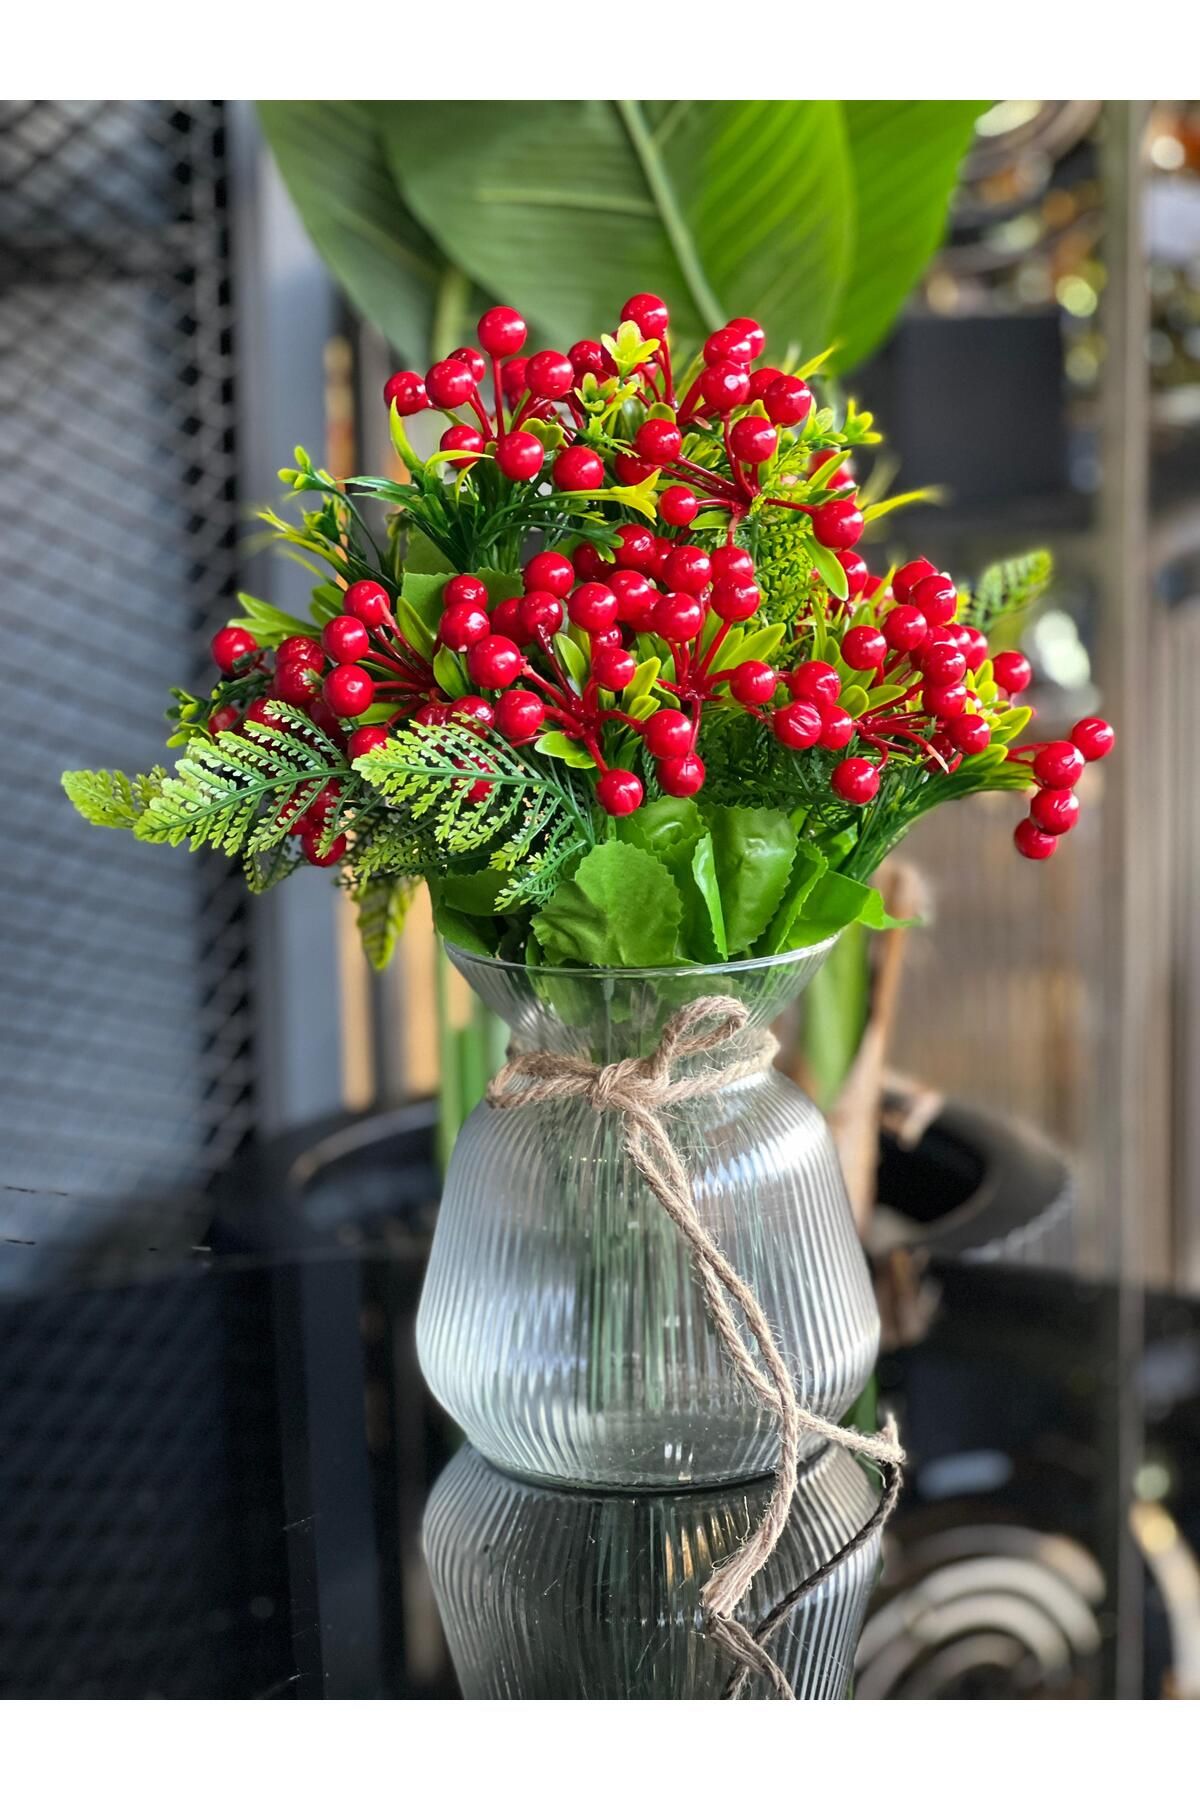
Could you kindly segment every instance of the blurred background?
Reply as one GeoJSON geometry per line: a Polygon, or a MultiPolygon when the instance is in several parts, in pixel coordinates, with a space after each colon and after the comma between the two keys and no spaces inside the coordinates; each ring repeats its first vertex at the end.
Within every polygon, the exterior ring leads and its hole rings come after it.
{"type": "MultiPolygon", "coordinates": [[[[249,520],[299,441],[337,475],[392,466],[380,388],[473,307],[474,277],[437,267],[383,167],[355,161],[355,104],[241,102],[0,103],[0,456],[5,482],[3,890],[0,1299],[0,1695],[453,1694],[418,1542],[423,1496],[454,1440],[421,1391],[411,1321],[438,1190],[438,1140],[483,1090],[491,1049],[417,909],[391,969],[370,973],[342,896],[318,873],[250,901],[236,868],[84,828],[57,788],[63,766],[148,767],[160,758],[166,690],[206,678],[208,641],[240,588],[303,611],[305,571],[258,554],[249,520]]],[[[907,304],[845,378],[889,440],[877,479],[944,488],[946,505],[899,514],[872,563],[922,551],[968,580],[993,560],[1048,546],[1058,576],[1024,633],[1043,737],[1098,709],[1117,724],[1120,753],[1099,768],[1069,853],[1035,868],[1012,853],[1013,804],[998,794],[932,815],[902,852],[929,927],[878,947],[869,984],[796,1029],[795,1067],[815,1033],[847,1040],[841,1080],[816,1086],[839,1122],[886,1319],[880,1386],[900,1412],[916,1464],[862,1648],[857,1691],[872,1695],[1200,1695],[1200,812],[1188,761],[1197,718],[1190,658],[1200,654],[1200,102],[1002,102],[976,107],[959,134],[928,244],[917,243],[907,304]]],[[[912,142],[940,139],[930,102],[913,104],[912,142]]]]}

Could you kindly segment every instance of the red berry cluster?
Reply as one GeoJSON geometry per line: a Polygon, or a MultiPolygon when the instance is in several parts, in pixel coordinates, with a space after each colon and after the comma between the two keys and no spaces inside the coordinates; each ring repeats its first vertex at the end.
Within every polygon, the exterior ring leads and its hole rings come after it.
{"type": "Polygon", "coordinates": [[[1009,753],[1013,760],[1028,762],[1037,783],[1028,814],[1017,826],[1013,837],[1020,854],[1033,861],[1044,861],[1055,853],[1060,838],[1076,826],[1081,805],[1074,789],[1087,763],[1105,758],[1115,746],[1115,731],[1105,719],[1087,716],[1075,725],[1068,739],[1024,746],[1009,753]]]}

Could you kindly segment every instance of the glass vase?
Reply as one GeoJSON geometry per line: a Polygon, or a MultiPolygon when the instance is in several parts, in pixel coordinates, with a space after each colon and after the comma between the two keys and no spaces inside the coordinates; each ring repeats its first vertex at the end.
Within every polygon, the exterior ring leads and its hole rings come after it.
{"type": "MultiPolygon", "coordinates": [[[[451,1156],[417,1323],[420,1363],[433,1392],[487,1459],[514,1474],[553,1484],[621,1489],[746,1481],[772,1469],[776,1458],[776,1421],[735,1374],[710,1322],[688,1248],[625,1153],[621,1117],[578,1099],[556,1099],[507,1111],[480,1104],[465,1122],[451,1156]]],[[[862,1390],[876,1359],[879,1326],[874,1297],[830,1135],[819,1110],[780,1072],[766,1068],[668,1108],[664,1123],[686,1167],[699,1220],[756,1295],[773,1328],[803,1406],[835,1421],[862,1390]]],[[[803,989],[830,949],[830,942],[779,957],[669,970],[558,970],[507,964],[450,948],[451,959],[488,1006],[509,1023],[513,1049],[566,1053],[604,1064],[653,1052],[671,1015],[698,995],[731,994],[748,1010],[748,1027],[714,1053],[675,1062],[674,1078],[744,1062],[749,1042],[803,989]]]]}
{"type": "MultiPolygon", "coordinates": [[[[730,1660],[704,1631],[700,1594],[713,1566],[734,1551],[759,1521],[768,1485],[632,1495],[564,1493],[521,1483],[496,1471],[470,1447],[461,1449],[441,1476],[425,1508],[424,1548],[440,1616],[463,1694],[470,1699],[716,1699],[734,1671],[730,1660]]],[[[856,1645],[880,1558],[878,1527],[838,1562],[837,1555],[870,1520],[880,1497],[876,1483],[849,1452],[830,1446],[805,1465],[780,1543],[736,1613],[751,1630],[801,1584],[833,1562],[767,1640],[770,1652],[799,1699],[843,1699],[851,1682],[856,1645]]],[[[766,1683],[754,1677],[745,1692],[748,1699],[767,1697],[766,1683]]]]}

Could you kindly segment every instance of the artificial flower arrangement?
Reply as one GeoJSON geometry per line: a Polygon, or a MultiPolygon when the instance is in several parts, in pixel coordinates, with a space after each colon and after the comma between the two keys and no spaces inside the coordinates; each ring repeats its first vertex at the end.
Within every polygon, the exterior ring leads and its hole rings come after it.
{"type": "Polygon", "coordinates": [[[860,506],[854,451],[880,441],[869,413],[821,405],[810,386],[823,358],[791,372],[763,363],[764,334],[752,319],[730,320],[677,377],[663,300],[643,293],[626,303],[616,334],[526,356],[527,325],[510,307],[486,312],[474,347],[388,381],[385,396],[405,479],[332,480],[301,451],[281,479],[317,501],[297,525],[263,514],[282,546],[322,565],[307,620],[254,600],[212,640],[219,680],[207,697],[174,691],[171,773],[70,772],[63,785],[85,818],[151,840],[243,856],[250,887],[260,892],[305,864],[336,868],[356,899],[365,946],[376,965],[386,962],[416,883],[428,881],[441,934],[464,949],[531,964],[659,968],[786,952],[824,940],[851,921],[890,925],[870,877],[900,838],[931,807],[990,789],[1030,792],[1015,846],[1034,861],[1051,856],[1079,816],[1075,782],[1114,742],[1105,720],[1081,719],[1066,741],[1017,744],[1032,714],[1020,701],[1031,668],[1016,650],[990,651],[988,633],[1044,586],[1050,561],[1040,554],[992,569],[971,592],[923,559],[873,575],[858,548],[865,528],[908,496],[860,506]],[[404,422],[433,407],[449,419],[435,454],[418,456],[404,422]]]}

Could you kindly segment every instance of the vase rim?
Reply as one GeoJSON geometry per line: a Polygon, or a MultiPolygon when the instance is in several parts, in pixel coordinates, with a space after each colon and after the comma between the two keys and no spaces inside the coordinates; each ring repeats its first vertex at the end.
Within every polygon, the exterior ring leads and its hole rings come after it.
{"type": "Polygon", "coordinates": [[[661,966],[587,965],[531,965],[524,962],[514,962],[468,950],[443,938],[442,942],[452,960],[523,976],[554,977],[603,980],[618,977],[630,979],[719,977],[799,964],[829,950],[841,933],[836,931],[820,941],[788,951],[762,956],[704,964],[687,963],[661,966]]]}

